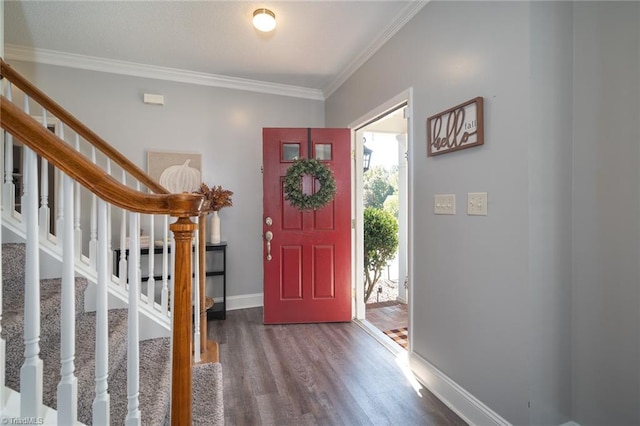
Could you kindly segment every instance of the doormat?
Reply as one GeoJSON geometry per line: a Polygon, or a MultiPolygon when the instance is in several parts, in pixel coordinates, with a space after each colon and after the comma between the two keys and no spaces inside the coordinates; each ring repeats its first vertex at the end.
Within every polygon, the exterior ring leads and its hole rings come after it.
{"type": "Polygon", "coordinates": [[[407,327],[403,327],[403,328],[384,331],[384,333],[388,336],[395,342],[406,350],[408,350],[408,331],[407,327]]]}

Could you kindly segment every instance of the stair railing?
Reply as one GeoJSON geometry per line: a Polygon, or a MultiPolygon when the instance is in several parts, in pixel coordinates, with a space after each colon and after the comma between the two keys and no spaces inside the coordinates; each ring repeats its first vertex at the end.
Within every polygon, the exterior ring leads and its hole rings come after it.
{"type": "MultiPolygon", "coordinates": [[[[0,66],[4,89],[0,101],[0,122],[4,132],[4,179],[1,196],[4,222],[11,217],[21,224],[26,236],[28,266],[25,287],[25,361],[21,370],[21,417],[40,416],[42,403],[42,362],[40,358],[39,251],[48,244],[62,247],[63,268],[61,314],[61,378],[58,388],[58,424],[70,424],[76,421],[77,383],[73,361],[75,349],[74,280],[79,262],[85,265],[85,273],[97,276],[94,302],[96,313],[96,362],[93,424],[109,424],[108,367],[108,301],[110,296],[122,296],[129,309],[128,330],[127,425],[141,425],[138,396],[139,392],[139,312],[143,311],[172,324],[172,381],[171,424],[191,424],[192,302],[192,237],[198,225],[190,220],[203,214],[202,197],[194,194],[170,194],[154,180],[0,59],[0,66]],[[140,231],[142,214],[150,228],[148,239],[149,258],[153,258],[155,235],[162,235],[161,289],[159,299],[155,293],[156,264],[150,261],[146,288],[142,292],[140,259],[141,245],[140,231]],[[120,258],[115,260],[121,272],[119,276],[113,276],[114,264],[111,243],[114,228],[120,233],[120,258]],[[90,209],[88,242],[82,238],[81,210],[90,209]],[[23,144],[22,167],[16,168],[14,162],[14,146],[23,144]],[[40,109],[40,123],[31,116],[32,105],[40,109]],[[55,225],[51,226],[51,201],[55,201],[55,225]],[[175,244],[169,247],[168,228],[173,232],[175,244]],[[119,224],[112,213],[113,206],[121,212],[119,224]],[[54,168],[54,186],[50,185],[50,168],[54,168]],[[56,122],[54,135],[50,130],[49,121],[56,122]],[[81,188],[88,190],[89,203],[81,192],[81,188]],[[16,196],[16,179],[23,193],[16,196]],[[168,227],[169,217],[178,219],[168,227]],[[88,245],[88,258],[82,253],[88,245]],[[155,215],[164,217],[156,223],[155,215]],[[38,180],[38,157],[41,176],[38,180]],[[17,106],[22,99],[23,109],[17,106]],[[143,185],[149,192],[140,191],[143,185]]],[[[4,373],[4,342],[0,339],[0,367],[4,373]]],[[[0,397],[0,410],[5,400],[0,397]]]]}

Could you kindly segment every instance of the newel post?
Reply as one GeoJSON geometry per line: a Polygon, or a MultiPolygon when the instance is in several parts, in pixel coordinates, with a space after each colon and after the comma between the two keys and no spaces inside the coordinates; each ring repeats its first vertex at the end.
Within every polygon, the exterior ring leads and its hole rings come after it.
{"type": "Polygon", "coordinates": [[[173,302],[173,347],[172,370],[171,412],[171,422],[172,426],[183,425],[191,425],[192,421],[192,319],[192,244],[193,232],[197,229],[197,225],[188,217],[180,217],[177,221],[170,225],[170,229],[174,232],[175,246],[175,255],[174,288],[172,296],[173,302]]]}

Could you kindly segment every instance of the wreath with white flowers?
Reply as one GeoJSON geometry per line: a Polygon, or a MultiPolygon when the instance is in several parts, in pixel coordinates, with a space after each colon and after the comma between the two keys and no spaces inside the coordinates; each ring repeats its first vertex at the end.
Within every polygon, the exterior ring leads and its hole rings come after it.
{"type": "Polygon", "coordinates": [[[336,186],[334,177],[332,172],[326,165],[315,159],[303,159],[296,159],[293,163],[287,170],[284,182],[285,199],[289,201],[291,205],[300,210],[315,210],[325,206],[334,198],[336,191],[336,186]],[[309,175],[318,180],[320,184],[320,188],[316,193],[308,195],[302,192],[301,178],[305,175],[309,175]]]}

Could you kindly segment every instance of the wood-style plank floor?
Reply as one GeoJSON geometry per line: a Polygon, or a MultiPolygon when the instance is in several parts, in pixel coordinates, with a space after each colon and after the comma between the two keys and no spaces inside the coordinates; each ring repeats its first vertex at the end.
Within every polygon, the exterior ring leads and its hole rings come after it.
{"type": "Polygon", "coordinates": [[[220,361],[223,365],[225,420],[226,425],[465,425],[462,420],[425,389],[416,392],[402,372],[393,355],[360,327],[351,323],[282,325],[262,325],[262,307],[227,312],[227,320],[209,322],[208,335],[219,343],[220,361]]]}

